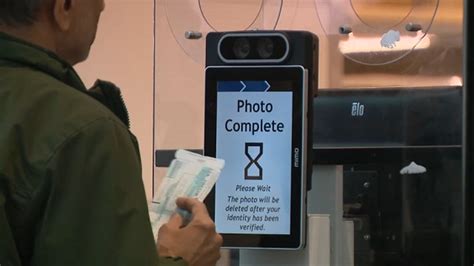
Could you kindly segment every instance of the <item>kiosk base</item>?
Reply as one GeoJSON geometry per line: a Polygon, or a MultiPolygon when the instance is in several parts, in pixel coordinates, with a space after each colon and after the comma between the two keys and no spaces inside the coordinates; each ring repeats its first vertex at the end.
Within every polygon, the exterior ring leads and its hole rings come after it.
{"type": "Polygon", "coordinates": [[[342,166],[314,166],[312,180],[313,188],[308,194],[308,212],[306,248],[297,251],[285,250],[240,250],[240,266],[264,266],[268,265],[287,266],[354,266],[354,226],[352,221],[343,221],[343,185],[342,166]]]}
{"type": "Polygon", "coordinates": [[[280,250],[240,250],[240,266],[257,266],[276,265],[290,265],[295,266],[299,265],[326,266],[330,266],[330,220],[328,215],[309,215],[308,220],[307,245],[305,249],[296,251],[280,250]]]}

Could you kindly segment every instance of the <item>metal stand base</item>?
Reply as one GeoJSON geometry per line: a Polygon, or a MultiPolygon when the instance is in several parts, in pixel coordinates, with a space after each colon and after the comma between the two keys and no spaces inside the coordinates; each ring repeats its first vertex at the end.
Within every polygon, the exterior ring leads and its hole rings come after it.
{"type": "Polygon", "coordinates": [[[352,222],[343,220],[343,185],[342,166],[314,166],[313,171],[312,182],[313,188],[308,194],[308,206],[307,237],[305,249],[296,251],[278,250],[240,250],[240,266],[264,266],[268,265],[287,266],[354,266],[354,226],[352,222]]]}
{"type": "Polygon", "coordinates": [[[330,221],[328,215],[309,215],[308,220],[307,245],[305,249],[296,251],[278,250],[240,250],[240,266],[264,266],[269,265],[284,266],[309,266],[330,266],[330,221]]]}

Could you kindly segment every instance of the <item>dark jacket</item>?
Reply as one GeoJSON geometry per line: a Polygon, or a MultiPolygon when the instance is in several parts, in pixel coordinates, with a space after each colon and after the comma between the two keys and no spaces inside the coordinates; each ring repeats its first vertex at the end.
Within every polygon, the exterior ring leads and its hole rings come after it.
{"type": "Polygon", "coordinates": [[[139,266],[144,265],[184,265],[183,261],[158,257],[149,219],[147,205],[141,173],[141,167],[136,139],[117,116],[95,99],[88,95],[82,82],[71,66],[50,52],[0,33],[0,266],[30,265],[34,266],[113,265],[139,266]]]}

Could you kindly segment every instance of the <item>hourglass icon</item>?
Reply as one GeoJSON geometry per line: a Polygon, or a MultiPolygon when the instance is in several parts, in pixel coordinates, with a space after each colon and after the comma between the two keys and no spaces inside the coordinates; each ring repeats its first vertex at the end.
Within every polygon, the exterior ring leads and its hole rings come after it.
{"type": "Polygon", "coordinates": [[[250,161],[248,165],[245,167],[244,174],[244,179],[249,180],[262,180],[263,178],[263,169],[259,163],[258,162],[258,161],[261,157],[263,154],[263,143],[245,143],[245,154],[250,161]]]}

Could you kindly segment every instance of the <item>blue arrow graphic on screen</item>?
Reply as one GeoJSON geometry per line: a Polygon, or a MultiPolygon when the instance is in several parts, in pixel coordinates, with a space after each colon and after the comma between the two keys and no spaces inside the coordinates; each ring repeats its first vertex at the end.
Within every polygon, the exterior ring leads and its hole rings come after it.
{"type": "Polygon", "coordinates": [[[245,89],[245,84],[241,81],[222,81],[218,82],[218,91],[221,92],[238,92],[243,90],[241,89],[245,89]]]}
{"type": "Polygon", "coordinates": [[[243,81],[240,81],[240,82],[242,85],[243,86],[241,90],[240,89],[241,92],[245,90],[247,86],[246,85],[243,81]]]}
{"type": "Polygon", "coordinates": [[[267,81],[242,81],[242,85],[243,84],[246,86],[240,91],[251,92],[265,92],[269,90],[271,86],[270,85],[267,81]]]}
{"type": "Polygon", "coordinates": [[[266,87],[267,85],[265,92],[267,92],[271,87],[271,85],[266,81],[265,80],[266,87]]]}

